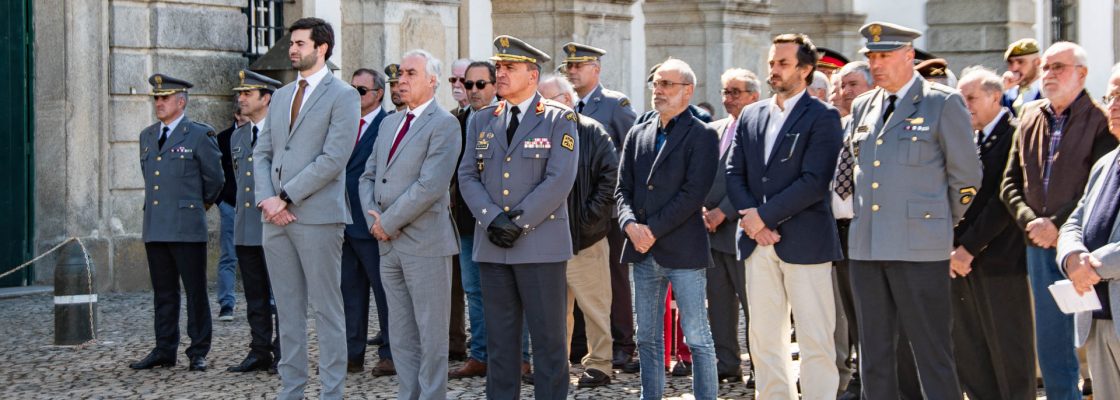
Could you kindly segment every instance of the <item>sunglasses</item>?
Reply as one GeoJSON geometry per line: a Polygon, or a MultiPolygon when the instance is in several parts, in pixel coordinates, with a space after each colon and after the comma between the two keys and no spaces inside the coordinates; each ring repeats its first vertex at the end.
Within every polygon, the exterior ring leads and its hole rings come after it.
{"type": "Polygon", "coordinates": [[[479,90],[483,90],[487,84],[494,84],[494,81],[484,81],[486,80],[471,81],[463,80],[463,84],[466,90],[473,90],[476,85],[479,90]]]}
{"type": "Polygon", "coordinates": [[[452,84],[454,84],[461,81],[464,82],[465,82],[465,78],[462,77],[452,76],[448,78],[448,81],[452,84]]]}
{"type": "Polygon", "coordinates": [[[364,96],[368,93],[372,91],[374,91],[374,89],[370,89],[362,86],[358,86],[352,85],[357,91],[358,92],[360,96],[364,96]]]}

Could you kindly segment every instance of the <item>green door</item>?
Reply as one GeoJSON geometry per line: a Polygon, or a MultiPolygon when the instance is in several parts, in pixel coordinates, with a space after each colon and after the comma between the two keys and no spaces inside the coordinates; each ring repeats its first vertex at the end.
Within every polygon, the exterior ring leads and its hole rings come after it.
{"type": "MultiPolygon", "coordinates": [[[[0,130],[0,175],[0,274],[32,257],[31,251],[33,203],[32,198],[32,135],[32,47],[31,0],[0,1],[0,58],[6,77],[0,80],[0,121],[4,121],[5,128],[0,130]]],[[[0,280],[0,287],[29,285],[34,279],[33,271],[28,268],[0,280]]]]}

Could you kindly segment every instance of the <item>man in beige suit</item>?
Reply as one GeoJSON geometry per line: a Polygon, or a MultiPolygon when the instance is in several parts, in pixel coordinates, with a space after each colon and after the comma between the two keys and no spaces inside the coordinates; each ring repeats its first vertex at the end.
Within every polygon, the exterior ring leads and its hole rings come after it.
{"type": "Polygon", "coordinates": [[[382,280],[390,313],[389,330],[400,389],[398,399],[446,399],[448,371],[448,337],[446,329],[449,323],[451,295],[451,257],[459,253],[458,243],[450,215],[449,186],[462,142],[458,120],[433,100],[440,70],[440,61],[424,50],[414,50],[405,54],[401,62],[398,89],[407,109],[387,117],[381,122],[380,132],[358,186],[370,231],[379,242],[382,280]]]}

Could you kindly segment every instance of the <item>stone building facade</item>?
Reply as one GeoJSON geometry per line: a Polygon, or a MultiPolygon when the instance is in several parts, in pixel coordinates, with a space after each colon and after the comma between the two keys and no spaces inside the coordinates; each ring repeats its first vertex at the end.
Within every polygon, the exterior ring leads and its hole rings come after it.
{"type": "MultiPolygon", "coordinates": [[[[142,182],[138,162],[138,131],[155,121],[146,78],[157,71],[195,82],[188,107],[190,117],[222,129],[229,125],[236,71],[250,64],[247,9],[251,0],[34,0],[31,14],[34,30],[34,156],[34,231],[29,252],[36,254],[71,236],[82,238],[94,257],[99,291],[132,291],[150,287],[141,231],[142,182]]],[[[282,0],[283,26],[303,16],[322,17],[336,26],[337,46],[332,60],[344,78],[360,66],[379,69],[410,48],[425,48],[446,62],[437,98],[447,108],[452,102],[446,79],[451,61],[462,56],[481,60],[491,55],[491,38],[498,33],[519,36],[558,58],[561,44],[576,40],[605,48],[604,85],[630,94],[639,111],[649,107],[645,79],[647,67],[672,56],[690,62],[699,77],[696,100],[719,104],[719,75],[729,67],[745,67],[764,74],[769,40],[774,33],[805,32],[818,44],[855,57],[861,41],[856,31],[874,11],[878,0],[541,0],[282,0]]],[[[999,68],[1003,47],[1009,39],[1031,34],[1038,20],[1033,0],[929,0],[911,2],[929,27],[925,40],[930,50],[948,57],[952,63],[983,63],[999,68]]],[[[52,261],[38,263],[37,281],[50,282],[52,261]]],[[[216,210],[210,212],[211,230],[218,229],[216,210]]],[[[216,261],[217,235],[214,231],[210,247],[216,261]]]]}

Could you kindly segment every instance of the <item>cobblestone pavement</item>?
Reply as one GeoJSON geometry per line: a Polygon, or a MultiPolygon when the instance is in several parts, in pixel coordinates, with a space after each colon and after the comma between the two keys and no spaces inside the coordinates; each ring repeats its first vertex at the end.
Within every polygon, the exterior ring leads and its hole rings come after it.
{"type": "MultiPolygon", "coordinates": [[[[273,399],[279,388],[279,377],[261,372],[244,374],[226,373],[226,368],[239,362],[248,350],[249,332],[241,302],[233,322],[217,321],[217,307],[212,306],[214,321],[212,349],[208,357],[209,369],[202,373],[186,371],[186,359],[182,352],[188,339],[185,335],[185,315],[181,321],[184,345],[180,347],[177,367],[134,372],[126,365],[144,356],[153,345],[151,292],[145,293],[109,294],[100,296],[100,325],[98,342],[77,348],[53,346],[53,305],[51,295],[38,295],[0,300],[0,371],[1,399],[273,399]]],[[[615,373],[612,385],[593,389],[577,389],[575,383],[581,368],[576,364],[572,369],[571,399],[623,399],[638,398],[641,383],[637,374],[615,373]]],[[[350,399],[387,399],[396,397],[396,379],[392,377],[371,378],[367,373],[347,375],[345,394],[350,399]]],[[[448,397],[455,399],[485,399],[485,382],[483,377],[449,381],[448,397]]],[[[672,399],[691,399],[691,379],[686,377],[666,377],[666,395],[672,399]]],[[[751,398],[744,384],[721,384],[720,398],[731,399],[751,398]]],[[[319,389],[315,372],[311,370],[311,379],[307,389],[308,398],[316,398],[319,389]]],[[[532,387],[522,386],[522,397],[532,399],[532,387]]],[[[317,351],[316,342],[312,336],[310,347],[313,365],[317,351]]],[[[373,352],[367,352],[367,367],[375,363],[373,352]]],[[[461,363],[452,362],[451,369],[457,368],[461,363]]],[[[308,325],[315,326],[312,318],[308,325]]]]}

